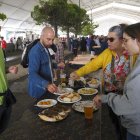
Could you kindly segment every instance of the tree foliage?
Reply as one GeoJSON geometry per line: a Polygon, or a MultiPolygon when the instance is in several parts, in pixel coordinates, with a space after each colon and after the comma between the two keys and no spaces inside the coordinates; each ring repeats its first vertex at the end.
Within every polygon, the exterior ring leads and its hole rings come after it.
{"type": "Polygon", "coordinates": [[[53,26],[55,30],[56,35],[57,35],[57,31],[58,27],[60,27],[64,30],[68,32],[66,33],[69,34],[69,31],[74,33],[75,35],[83,33],[82,32],[82,30],[85,25],[89,24],[89,15],[86,14],[86,10],[83,9],[78,6],[79,5],[73,4],[69,4],[68,5],[67,0],[40,0],[39,3],[39,5],[36,5],[31,13],[31,17],[35,20],[37,24],[49,24],[53,26]]]}
{"type": "Polygon", "coordinates": [[[63,28],[64,26],[67,30],[69,27],[69,30],[77,35],[77,34],[81,33],[81,25],[86,23],[89,19],[88,15],[86,15],[86,10],[85,10],[81,8],[75,4],[68,4],[67,9],[66,15],[64,19],[65,23],[64,21],[63,28]]]}
{"type": "Polygon", "coordinates": [[[6,16],[4,13],[0,13],[0,20],[4,21],[7,17],[6,16]]]}
{"type": "Polygon", "coordinates": [[[86,24],[82,26],[82,35],[86,36],[90,34],[93,34],[95,32],[95,28],[99,27],[98,26],[98,25],[91,22],[90,22],[86,23],[86,24]]]}
{"type": "Polygon", "coordinates": [[[55,28],[56,33],[57,35],[57,30],[58,26],[61,26],[62,24],[62,17],[63,17],[67,7],[66,8],[67,4],[67,0],[50,0],[48,1],[40,0],[40,5],[37,5],[33,8],[35,9],[31,12],[31,16],[37,23],[38,24],[47,24],[47,23],[51,25],[55,28]]]}

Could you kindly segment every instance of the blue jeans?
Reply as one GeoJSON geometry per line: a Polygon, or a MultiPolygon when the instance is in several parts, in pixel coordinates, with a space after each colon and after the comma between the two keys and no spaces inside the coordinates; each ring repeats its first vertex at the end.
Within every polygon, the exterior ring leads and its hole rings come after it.
{"type": "Polygon", "coordinates": [[[132,134],[127,131],[127,140],[140,140],[140,136],[136,136],[132,134]]]}

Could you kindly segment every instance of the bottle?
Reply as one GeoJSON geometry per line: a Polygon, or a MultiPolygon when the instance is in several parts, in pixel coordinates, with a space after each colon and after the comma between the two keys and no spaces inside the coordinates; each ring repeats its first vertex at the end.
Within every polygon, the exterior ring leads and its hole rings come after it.
{"type": "Polygon", "coordinates": [[[64,73],[64,69],[61,69],[60,72],[60,80],[61,84],[64,83],[66,83],[66,74],[64,73]]]}

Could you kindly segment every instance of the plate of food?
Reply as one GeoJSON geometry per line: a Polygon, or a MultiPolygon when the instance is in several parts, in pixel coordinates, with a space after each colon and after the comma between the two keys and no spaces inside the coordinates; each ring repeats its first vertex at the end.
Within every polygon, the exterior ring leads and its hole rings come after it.
{"type": "Polygon", "coordinates": [[[98,93],[98,90],[93,88],[82,88],[78,90],[78,93],[82,95],[93,95],[98,93]]]}
{"type": "Polygon", "coordinates": [[[44,99],[40,101],[34,106],[36,106],[42,108],[46,108],[51,107],[57,104],[57,101],[53,99],[44,99]]]}
{"type": "Polygon", "coordinates": [[[98,88],[100,84],[100,81],[98,79],[94,78],[93,78],[91,79],[86,83],[90,86],[88,87],[97,88],[98,88]]]}
{"type": "Polygon", "coordinates": [[[50,108],[44,110],[38,114],[39,118],[44,121],[51,122],[55,122],[60,121],[66,118],[68,115],[70,111],[71,110],[67,107],[59,105],[60,106],[57,106],[50,108]]]}
{"type": "Polygon", "coordinates": [[[69,93],[64,95],[60,95],[57,99],[59,102],[64,103],[73,103],[77,102],[81,100],[81,97],[78,93],[72,92],[73,93],[69,93]]]}
{"type": "Polygon", "coordinates": [[[89,102],[93,103],[93,110],[95,111],[99,109],[94,105],[95,104],[91,101],[87,101],[89,100],[85,101],[80,101],[73,104],[72,107],[73,109],[79,112],[82,112],[83,114],[84,110],[84,105],[89,102]]]}
{"type": "Polygon", "coordinates": [[[58,91],[53,94],[58,95],[62,95],[66,94],[71,93],[74,91],[72,88],[62,88],[58,87],[58,91]]]}

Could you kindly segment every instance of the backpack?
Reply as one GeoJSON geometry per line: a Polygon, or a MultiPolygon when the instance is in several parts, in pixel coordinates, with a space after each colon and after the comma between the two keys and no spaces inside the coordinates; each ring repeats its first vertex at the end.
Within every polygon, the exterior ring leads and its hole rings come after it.
{"type": "Polygon", "coordinates": [[[29,44],[27,45],[22,54],[21,61],[21,63],[20,64],[24,67],[22,68],[27,68],[28,66],[29,59],[28,56],[29,52],[33,46],[34,46],[38,43],[39,39],[37,39],[35,40],[29,44]]]}

